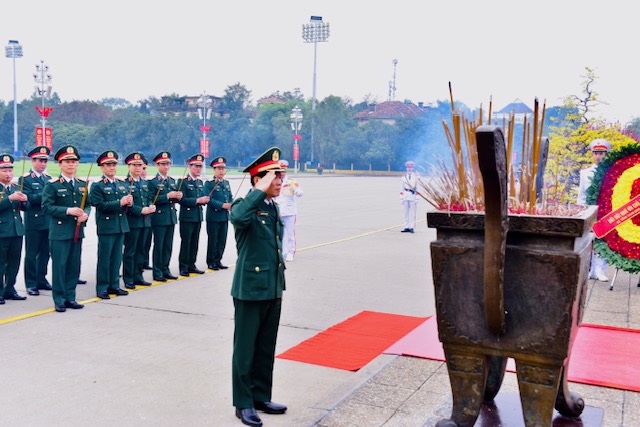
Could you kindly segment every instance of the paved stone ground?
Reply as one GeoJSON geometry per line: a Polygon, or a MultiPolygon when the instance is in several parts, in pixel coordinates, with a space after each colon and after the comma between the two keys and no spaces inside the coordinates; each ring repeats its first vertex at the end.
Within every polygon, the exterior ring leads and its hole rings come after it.
{"type": "MultiPolygon", "coordinates": [[[[0,390],[0,426],[30,427],[53,426],[112,427],[239,426],[231,402],[231,345],[233,333],[233,308],[229,294],[236,254],[232,230],[223,262],[233,268],[138,289],[127,296],[104,301],[95,299],[95,220],[91,217],[83,249],[83,277],[90,283],[78,287],[78,299],[86,304],[83,310],[54,313],[50,292],[0,306],[0,377],[3,381],[0,390]]],[[[287,264],[287,283],[278,342],[279,353],[364,310],[425,317],[435,314],[428,247],[436,233],[425,225],[426,202],[419,204],[416,234],[403,233],[398,177],[343,177],[326,174],[322,176],[303,175],[299,178],[306,195],[300,200],[297,232],[299,251],[294,262],[287,264]]],[[[445,365],[440,362],[383,354],[355,373],[276,358],[273,400],[290,406],[286,415],[262,415],[265,427],[348,426],[352,427],[403,426],[413,427],[430,426],[450,413],[451,398],[445,365]]],[[[638,277],[620,273],[612,292],[601,282],[590,282],[584,322],[640,329],[638,277]]],[[[605,408],[604,426],[640,426],[640,401],[637,393],[573,384],[573,390],[581,392],[588,405],[605,408]]],[[[206,233],[202,230],[198,267],[204,267],[206,233]]],[[[177,230],[171,267],[176,274],[179,239],[177,230]]],[[[513,374],[507,374],[504,389],[516,390],[513,374]]],[[[234,176],[231,181],[233,192],[243,182],[234,176]]],[[[238,194],[243,195],[249,187],[246,179],[238,194]]],[[[24,294],[24,283],[20,280],[17,289],[24,294]]]]}

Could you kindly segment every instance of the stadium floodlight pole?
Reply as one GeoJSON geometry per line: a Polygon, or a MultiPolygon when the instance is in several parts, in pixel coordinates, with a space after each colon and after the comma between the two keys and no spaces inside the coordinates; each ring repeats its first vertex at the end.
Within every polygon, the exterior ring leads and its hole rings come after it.
{"type": "Polygon", "coordinates": [[[34,80],[37,84],[35,87],[35,93],[41,97],[41,109],[36,108],[41,116],[42,140],[42,145],[46,145],[46,119],[52,109],[45,106],[45,99],[51,97],[52,84],[51,86],[52,76],[48,73],[49,69],[49,66],[45,64],[43,60],[41,60],[39,65],[36,63],[36,73],[33,74],[34,80]]]}
{"type": "Polygon", "coordinates": [[[293,154],[294,162],[294,175],[296,175],[298,170],[299,150],[298,142],[300,138],[299,132],[301,128],[302,123],[303,115],[300,108],[297,106],[291,110],[293,111],[290,116],[291,122],[291,126],[294,133],[293,140],[294,138],[294,150],[293,154]]]}
{"type": "Polygon", "coordinates": [[[329,23],[323,22],[322,17],[320,16],[311,16],[309,24],[303,24],[302,29],[302,37],[306,43],[314,43],[314,55],[313,78],[312,111],[311,120],[312,120],[311,129],[311,151],[310,158],[311,162],[314,162],[314,133],[316,97],[316,75],[317,53],[317,42],[327,42],[330,32],[329,23]]]}
{"type": "Polygon", "coordinates": [[[14,156],[17,158],[20,154],[18,147],[18,133],[17,110],[17,101],[16,78],[16,64],[15,59],[23,57],[23,52],[22,47],[17,40],[9,40],[8,44],[5,48],[5,56],[8,58],[13,59],[13,83],[14,105],[14,156]]]}

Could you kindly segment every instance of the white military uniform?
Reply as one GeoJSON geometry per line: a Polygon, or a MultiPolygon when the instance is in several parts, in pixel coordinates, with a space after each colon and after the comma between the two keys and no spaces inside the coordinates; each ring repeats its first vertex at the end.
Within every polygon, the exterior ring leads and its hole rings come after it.
{"type": "Polygon", "coordinates": [[[414,232],[416,221],[416,215],[418,196],[415,191],[418,191],[419,175],[416,171],[408,171],[402,176],[401,185],[401,201],[404,206],[404,227],[403,232],[414,232]]]}
{"type": "Polygon", "coordinates": [[[283,235],[283,255],[286,261],[293,261],[296,249],[295,226],[297,211],[296,199],[303,196],[303,192],[298,183],[295,179],[291,179],[286,175],[282,183],[280,195],[275,199],[278,204],[281,216],[284,224],[283,235]]]}
{"type": "MultiPolygon", "coordinates": [[[[577,204],[582,205],[586,205],[587,190],[590,186],[597,167],[596,163],[592,165],[581,170],[580,171],[580,178],[577,199],[577,204]]],[[[589,277],[593,279],[597,279],[601,281],[609,281],[605,274],[607,266],[606,259],[602,258],[594,251],[592,254],[589,277]]],[[[610,148],[608,141],[600,139],[596,139],[589,145],[592,150],[595,148],[601,151],[608,151],[610,148]]]]}

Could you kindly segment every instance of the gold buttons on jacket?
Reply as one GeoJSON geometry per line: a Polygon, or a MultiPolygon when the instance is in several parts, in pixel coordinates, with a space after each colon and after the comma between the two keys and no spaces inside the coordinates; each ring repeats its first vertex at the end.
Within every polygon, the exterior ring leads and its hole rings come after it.
{"type": "Polygon", "coordinates": [[[256,272],[260,272],[260,267],[256,266],[255,269],[256,272]]]}

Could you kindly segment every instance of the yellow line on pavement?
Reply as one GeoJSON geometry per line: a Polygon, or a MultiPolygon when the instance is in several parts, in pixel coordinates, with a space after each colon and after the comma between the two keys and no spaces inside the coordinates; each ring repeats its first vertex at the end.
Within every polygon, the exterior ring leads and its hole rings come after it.
{"type": "MultiPolygon", "coordinates": [[[[399,225],[393,226],[371,231],[337,240],[305,247],[298,250],[299,251],[304,251],[326,246],[340,243],[368,236],[401,227],[399,225]]],[[[49,313],[55,312],[55,308],[50,308],[4,319],[0,319],[0,325],[27,319],[49,313]]],[[[186,279],[188,277],[178,277],[180,278],[164,282],[154,281],[150,286],[142,286],[138,285],[135,289],[128,291],[137,291],[143,288],[149,288],[153,286],[157,286],[166,284],[180,280],[186,279]]],[[[101,301],[101,299],[96,297],[81,301],[78,303],[85,304],[101,301]]],[[[208,269],[206,273],[212,272],[214,271],[208,269]]],[[[235,263],[229,266],[231,267],[235,267],[235,263]]],[[[420,222],[424,222],[424,220],[419,221],[420,222]]]]}

